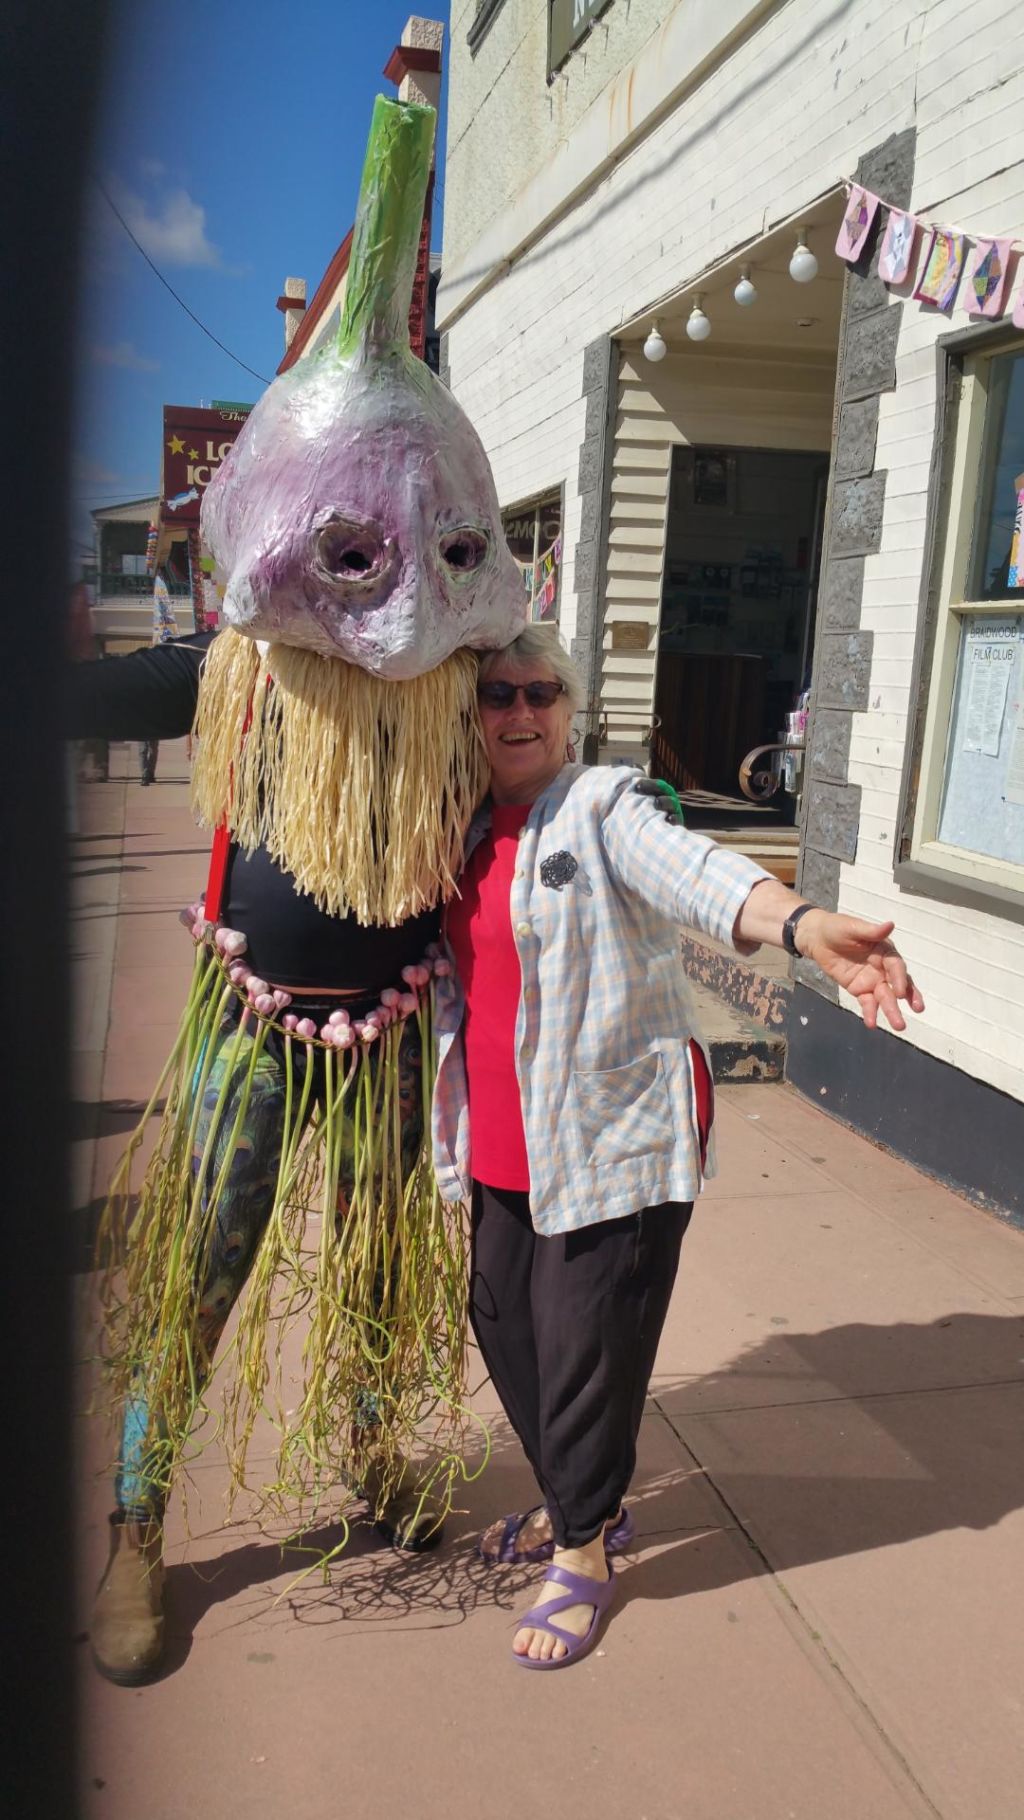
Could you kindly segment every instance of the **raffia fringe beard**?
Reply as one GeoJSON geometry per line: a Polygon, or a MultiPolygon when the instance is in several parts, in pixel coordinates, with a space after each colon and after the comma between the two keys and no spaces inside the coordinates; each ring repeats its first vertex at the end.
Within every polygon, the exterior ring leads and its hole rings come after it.
{"type": "Polygon", "coordinates": [[[264,659],[252,639],[226,628],[213,643],[203,669],[195,730],[200,741],[193,773],[193,805],[201,821],[213,828],[226,819],[234,839],[247,854],[262,845],[324,912],[341,916],[351,911],[361,924],[394,926],[454,895],[469,819],[484,793],[489,772],[476,709],[476,658],[462,650],[425,675],[408,681],[385,681],[343,661],[275,643],[264,659]]]}

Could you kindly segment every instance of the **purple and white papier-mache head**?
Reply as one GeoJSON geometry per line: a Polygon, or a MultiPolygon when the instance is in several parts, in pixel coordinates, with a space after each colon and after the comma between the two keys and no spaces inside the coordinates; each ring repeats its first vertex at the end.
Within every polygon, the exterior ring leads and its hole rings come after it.
{"type": "Polygon", "coordinates": [[[451,392],[409,348],[408,315],[433,133],[433,110],[378,99],[374,113],[338,339],[278,378],[258,403],[203,499],[201,530],[225,587],[224,618],[231,627],[258,640],[282,642],[346,661],[384,679],[405,680],[429,672],[459,648],[494,649],[511,642],[527,618],[522,577],[504,539],[494,483],[482,444],[451,392]]]}

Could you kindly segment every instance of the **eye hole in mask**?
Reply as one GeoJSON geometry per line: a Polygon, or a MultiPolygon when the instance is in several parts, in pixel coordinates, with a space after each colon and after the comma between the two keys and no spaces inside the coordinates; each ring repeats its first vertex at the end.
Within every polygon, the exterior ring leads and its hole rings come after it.
{"type": "Polygon", "coordinates": [[[457,575],[472,573],[480,567],[487,555],[488,540],[485,534],[475,528],[466,526],[450,530],[441,535],[440,546],[442,559],[449,571],[457,575]]]}

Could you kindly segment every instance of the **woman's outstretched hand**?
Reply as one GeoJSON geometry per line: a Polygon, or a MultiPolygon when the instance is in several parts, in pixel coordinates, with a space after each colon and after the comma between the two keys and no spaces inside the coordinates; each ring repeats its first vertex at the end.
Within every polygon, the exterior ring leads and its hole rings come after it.
{"type": "MultiPolygon", "coordinates": [[[[906,1029],[901,1003],[917,1014],[925,1010],[922,995],[910,977],[906,964],[891,940],[893,921],[875,922],[814,907],[806,910],[795,925],[794,938],[798,954],[814,962],[820,970],[858,1000],[866,1026],[875,1029],[880,1010],[894,1031],[906,1029]]],[[[742,951],[762,942],[783,946],[783,926],[802,900],[779,881],[767,877],[754,885],[737,916],[733,934],[742,951]]]]}
{"type": "Polygon", "coordinates": [[[910,976],[905,962],[890,939],[895,924],[891,921],[873,923],[857,917],[814,909],[801,918],[794,935],[800,953],[815,963],[821,971],[858,1000],[866,1027],[875,1029],[880,1011],[894,1030],[901,1031],[907,1028],[900,1001],[916,1014],[924,1011],[924,999],[910,976]]]}

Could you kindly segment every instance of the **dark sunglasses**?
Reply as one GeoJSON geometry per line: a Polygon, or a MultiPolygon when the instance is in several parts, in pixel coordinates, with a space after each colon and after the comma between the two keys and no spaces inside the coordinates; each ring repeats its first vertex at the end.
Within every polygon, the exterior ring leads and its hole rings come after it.
{"type": "Polygon", "coordinates": [[[511,707],[521,691],[528,706],[533,709],[550,708],[565,691],[565,685],[559,681],[538,680],[517,684],[504,680],[496,680],[480,682],[477,692],[479,702],[491,708],[504,709],[511,707]]]}

